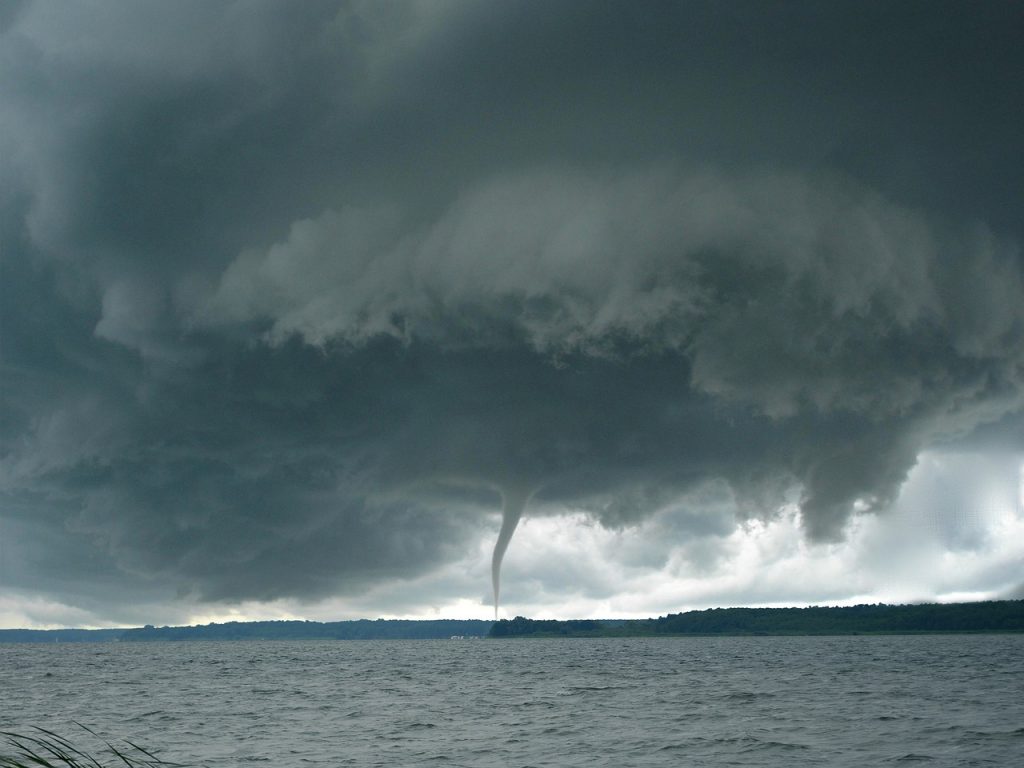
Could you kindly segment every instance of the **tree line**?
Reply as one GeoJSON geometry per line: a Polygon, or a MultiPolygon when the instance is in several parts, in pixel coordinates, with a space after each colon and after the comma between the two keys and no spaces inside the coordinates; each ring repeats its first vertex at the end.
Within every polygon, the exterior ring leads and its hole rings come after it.
{"type": "Polygon", "coordinates": [[[969,603],[900,605],[869,604],[846,607],[768,608],[719,608],[691,611],[638,621],[577,621],[533,620],[522,617],[495,622],[488,635],[494,638],[521,637],[703,635],[828,635],[948,632],[1024,632],[1024,600],[969,603]]]}
{"type": "Polygon", "coordinates": [[[510,620],[359,620],[332,622],[298,621],[231,622],[191,626],[151,626],[127,629],[0,630],[0,642],[140,642],[218,640],[291,640],[295,639],[360,640],[545,637],[601,637],[707,635],[829,635],[948,632],[1024,632],[1024,600],[967,603],[900,605],[871,604],[846,607],[770,608],[720,608],[690,611],[642,620],[535,620],[519,616],[510,620]]]}

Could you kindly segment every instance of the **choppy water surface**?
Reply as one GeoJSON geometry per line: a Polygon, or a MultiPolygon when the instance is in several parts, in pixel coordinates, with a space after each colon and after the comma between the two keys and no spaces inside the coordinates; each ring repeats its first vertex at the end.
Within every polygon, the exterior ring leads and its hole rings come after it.
{"type": "Polygon", "coordinates": [[[983,636],[336,642],[260,642],[46,645],[0,645],[0,728],[40,725],[74,735],[74,719],[111,738],[129,738],[171,759],[217,767],[263,762],[276,766],[680,766],[862,766],[909,762],[949,766],[1024,765],[1024,635],[983,636]]]}

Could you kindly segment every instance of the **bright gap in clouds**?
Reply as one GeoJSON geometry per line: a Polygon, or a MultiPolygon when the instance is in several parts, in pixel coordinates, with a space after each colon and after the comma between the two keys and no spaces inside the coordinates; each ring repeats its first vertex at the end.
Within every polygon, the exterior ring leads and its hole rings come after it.
{"type": "MultiPolygon", "coordinates": [[[[924,453],[909,476],[893,509],[882,515],[861,515],[852,521],[842,542],[812,545],[805,540],[796,505],[786,507],[770,520],[737,522],[722,490],[715,487],[667,508],[640,525],[617,530],[602,527],[581,511],[540,509],[524,517],[505,562],[502,617],[525,615],[536,618],[641,618],[708,607],[838,605],[1000,599],[1017,586],[1024,561],[1024,467],[1019,456],[924,453]]],[[[330,600],[313,605],[289,607],[286,614],[324,620],[370,616],[374,605],[391,605],[390,618],[490,618],[492,606],[485,586],[493,541],[485,535],[467,558],[413,581],[380,585],[356,600],[330,600]]],[[[253,605],[244,612],[248,618],[274,617],[253,605]]],[[[228,617],[208,612],[202,620],[224,620],[228,617]]]]}
{"type": "Polygon", "coordinates": [[[884,514],[857,516],[848,527],[843,542],[810,545],[803,536],[796,506],[785,507],[772,520],[742,522],[728,531],[694,535],[684,542],[663,534],[677,528],[685,507],[667,509],[640,527],[618,532],[595,527],[580,516],[526,520],[507,562],[509,589],[504,613],[544,617],[639,617],[718,606],[772,606],[837,605],[997,599],[1011,592],[1018,584],[1024,561],[1024,510],[1020,456],[925,453],[911,472],[893,509],[884,514]],[[572,593],[547,588],[559,583],[576,583],[572,593]],[[660,561],[659,568],[636,565],[660,561]]]}
{"type": "MultiPolygon", "coordinates": [[[[796,505],[784,508],[769,522],[756,520],[691,531],[686,537],[670,534],[693,527],[694,519],[707,520],[686,504],[669,507],[639,526],[618,530],[605,529],[581,513],[525,518],[506,562],[507,597],[501,614],[551,618],[640,618],[684,610],[721,606],[799,606],[815,604],[846,605],[869,602],[888,603],[998,599],[1016,587],[1024,560],[1024,507],[1020,458],[1013,456],[925,453],[911,473],[893,509],[882,515],[860,515],[849,525],[843,542],[811,545],[804,538],[796,505]]],[[[482,542],[476,556],[460,566],[480,573],[486,566],[487,542],[482,542]]],[[[485,618],[486,597],[477,604],[461,601],[460,608],[485,618]]],[[[439,615],[459,615],[442,608],[439,615]]]]}
{"type": "MultiPolygon", "coordinates": [[[[735,606],[788,606],[970,601],[1015,596],[1024,566],[1024,464],[1020,455],[924,453],[911,472],[894,507],[885,514],[855,516],[841,542],[815,545],[806,541],[796,505],[786,506],[770,519],[737,522],[728,492],[714,484],[664,509],[641,524],[616,530],[602,527],[584,512],[540,506],[524,518],[505,560],[502,618],[523,615],[535,618],[644,618],[693,609],[735,606]]],[[[199,606],[152,606],[153,613],[180,624],[281,619],[340,620],[361,618],[490,619],[493,611],[488,583],[493,536],[484,531],[468,556],[415,579],[377,583],[355,598],[334,598],[313,603],[294,600],[199,606]]],[[[43,628],[99,625],[88,612],[39,598],[0,597],[0,618],[7,624],[43,628]]]]}

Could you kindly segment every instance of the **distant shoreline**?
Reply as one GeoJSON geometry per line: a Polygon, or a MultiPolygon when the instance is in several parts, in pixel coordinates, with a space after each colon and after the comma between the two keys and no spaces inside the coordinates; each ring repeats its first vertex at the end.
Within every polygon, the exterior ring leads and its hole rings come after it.
{"type": "Polygon", "coordinates": [[[332,622],[292,621],[233,622],[190,626],[152,626],[124,629],[0,629],[0,643],[167,642],[250,640],[292,640],[473,639],[603,637],[821,636],[1024,633],[1024,599],[970,603],[790,608],[721,608],[693,611],[642,620],[535,620],[520,617],[510,620],[359,620],[332,622]]]}
{"type": "Polygon", "coordinates": [[[537,621],[522,617],[496,622],[489,633],[491,638],[548,637],[741,636],[845,636],[858,635],[1024,633],[1024,599],[971,603],[896,605],[877,604],[842,607],[770,608],[720,608],[672,614],[660,618],[612,623],[587,620],[565,621],[537,621]]]}

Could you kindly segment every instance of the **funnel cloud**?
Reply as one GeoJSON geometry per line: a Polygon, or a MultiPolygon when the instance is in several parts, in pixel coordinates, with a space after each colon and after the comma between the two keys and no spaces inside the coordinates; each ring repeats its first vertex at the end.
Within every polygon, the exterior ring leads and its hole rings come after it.
{"type": "Polygon", "coordinates": [[[222,4],[197,2],[72,5],[45,1],[10,4],[0,21],[0,626],[172,623],[242,617],[489,616],[500,608],[541,617],[647,615],[703,606],[997,597],[1020,589],[1020,469],[1024,464],[1024,208],[1020,12],[1016,4],[710,3],[663,4],[356,2],[222,4]]]}
{"type": "Polygon", "coordinates": [[[500,590],[501,567],[503,558],[531,494],[520,489],[507,489],[502,492],[503,502],[501,525],[494,548],[492,559],[492,581],[494,604],[494,617],[498,618],[500,590]]]}

